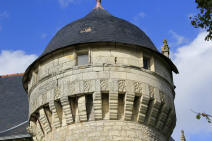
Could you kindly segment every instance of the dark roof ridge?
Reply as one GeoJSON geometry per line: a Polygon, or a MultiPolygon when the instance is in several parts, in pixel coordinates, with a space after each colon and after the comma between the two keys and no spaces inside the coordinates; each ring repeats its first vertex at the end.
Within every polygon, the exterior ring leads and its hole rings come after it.
{"type": "Polygon", "coordinates": [[[10,140],[17,139],[27,138],[31,138],[31,135],[29,134],[17,134],[19,135],[14,135],[8,136],[0,137],[0,141],[10,140]]]}
{"type": "Polygon", "coordinates": [[[7,77],[16,76],[20,76],[25,74],[23,73],[16,73],[12,74],[0,75],[0,78],[7,77]]]}

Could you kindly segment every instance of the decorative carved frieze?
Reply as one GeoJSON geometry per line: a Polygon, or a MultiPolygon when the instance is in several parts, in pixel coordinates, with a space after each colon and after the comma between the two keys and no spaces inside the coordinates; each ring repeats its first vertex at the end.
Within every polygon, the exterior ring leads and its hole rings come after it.
{"type": "Polygon", "coordinates": [[[91,83],[90,81],[86,80],[84,81],[83,82],[83,90],[85,93],[90,91],[91,83]]]}
{"type": "MultiPolygon", "coordinates": [[[[39,120],[42,126],[41,130],[46,134],[50,132],[52,128],[61,128],[61,126],[73,124],[80,122],[87,122],[90,115],[86,109],[86,95],[92,93],[93,93],[93,110],[94,120],[102,120],[106,112],[107,118],[103,119],[117,120],[134,121],[153,127],[153,128],[163,132],[163,134],[168,134],[172,132],[170,129],[174,128],[174,122],[175,113],[169,111],[173,111],[173,99],[165,94],[164,92],[153,86],[142,82],[129,80],[120,80],[114,79],[110,80],[106,79],[98,79],[96,80],[71,81],[67,80],[61,84],[60,82],[57,87],[48,91],[42,95],[34,93],[39,96],[29,100],[30,102],[30,110],[35,110],[44,105],[49,103],[49,107],[51,111],[51,116],[53,117],[48,117],[44,109],[39,110],[40,116],[39,120]],[[57,106],[55,104],[55,100],[60,100],[62,117],[61,120],[58,115],[57,106]],[[118,115],[120,103],[124,106],[121,119],[118,115]],[[123,100],[119,99],[120,95],[124,95],[123,100]],[[102,97],[106,101],[103,107],[103,101],[102,97]],[[52,118],[50,123],[48,118],[52,118]],[[106,94],[105,98],[101,95],[106,94]],[[74,112],[72,110],[74,104],[74,112]],[[102,109],[105,106],[106,110],[102,109]],[[135,115],[133,114],[135,111],[135,115]]],[[[156,139],[158,137],[151,137],[156,139]]]]}
{"type": "Polygon", "coordinates": [[[56,100],[60,98],[61,93],[59,88],[57,86],[54,90],[54,100],[56,100]]]}
{"type": "Polygon", "coordinates": [[[138,94],[142,94],[142,83],[138,82],[134,82],[134,92],[138,94]]]}
{"type": "Polygon", "coordinates": [[[118,83],[118,91],[121,92],[126,92],[126,84],[125,80],[119,80],[118,83]]]}
{"type": "Polygon", "coordinates": [[[109,91],[109,87],[108,80],[104,79],[102,80],[100,80],[101,91],[109,91]]]}

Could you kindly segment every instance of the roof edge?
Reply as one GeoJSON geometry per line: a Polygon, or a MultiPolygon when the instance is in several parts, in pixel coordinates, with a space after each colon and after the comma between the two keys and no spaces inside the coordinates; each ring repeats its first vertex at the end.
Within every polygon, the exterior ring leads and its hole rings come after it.
{"type": "Polygon", "coordinates": [[[0,141],[3,140],[1,141],[5,140],[16,139],[25,138],[29,138],[32,136],[29,134],[20,134],[18,135],[14,135],[8,136],[0,137],[0,141]]]}
{"type": "Polygon", "coordinates": [[[24,75],[24,73],[16,73],[12,74],[0,75],[0,78],[6,77],[19,76],[24,75]]]}

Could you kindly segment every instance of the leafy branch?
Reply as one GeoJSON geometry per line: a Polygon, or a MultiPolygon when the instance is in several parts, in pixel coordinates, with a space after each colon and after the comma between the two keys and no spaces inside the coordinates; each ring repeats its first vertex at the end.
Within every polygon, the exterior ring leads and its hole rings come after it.
{"type": "Polygon", "coordinates": [[[205,40],[210,41],[208,40],[212,40],[212,0],[195,0],[195,1],[197,5],[197,9],[201,10],[200,11],[198,14],[192,17],[190,17],[191,23],[195,28],[199,28],[206,29],[208,33],[208,34],[205,39],[205,40]]]}
{"type": "Polygon", "coordinates": [[[212,123],[212,115],[211,115],[204,113],[199,113],[192,110],[191,111],[196,114],[196,119],[200,120],[202,117],[204,118],[209,122],[207,123],[212,123]]]}

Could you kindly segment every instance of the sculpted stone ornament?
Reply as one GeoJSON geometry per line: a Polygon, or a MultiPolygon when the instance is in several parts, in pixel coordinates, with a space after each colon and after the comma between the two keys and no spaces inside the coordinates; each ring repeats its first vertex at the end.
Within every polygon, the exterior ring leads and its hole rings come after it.
{"type": "Polygon", "coordinates": [[[108,80],[104,79],[106,80],[100,80],[101,90],[102,91],[108,91],[109,87],[108,80]]]}
{"type": "Polygon", "coordinates": [[[60,90],[58,87],[54,89],[54,99],[56,100],[60,98],[60,93],[61,95],[60,90]]]}
{"type": "Polygon", "coordinates": [[[166,39],[164,40],[163,41],[163,46],[161,48],[162,54],[163,54],[168,57],[169,57],[169,47],[166,39]]]}
{"type": "Polygon", "coordinates": [[[135,82],[134,85],[134,89],[135,93],[141,94],[142,92],[142,84],[139,82],[135,82]]]}
{"type": "Polygon", "coordinates": [[[118,86],[119,92],[125,92],[126,90],[126,84],[125,80],[119,80],[118,82],[118,86]]]}
{"type": "Polygon", "coordinates": [[[91,85],[90,82],[91,81],[86,81],[88,80],[84,81],[83,82],[83,86],[84,92],[89,92],[91,86],[89,85],[91,85]]]}

